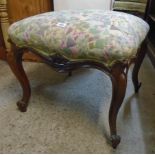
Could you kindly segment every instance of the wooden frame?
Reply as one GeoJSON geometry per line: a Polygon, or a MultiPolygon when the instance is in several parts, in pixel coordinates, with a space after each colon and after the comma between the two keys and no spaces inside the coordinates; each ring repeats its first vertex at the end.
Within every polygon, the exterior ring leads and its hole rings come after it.
{"type": "Polygon", "coordinates": [[[135,65],[133,71],[132,78],[135,89],[135,92],[139,92],[138,91],[141,85],[138,80],[138,73],[143,60],[146,53],[146,41],[144,41],[141,47],[137,53],[137,57],[133,59],[127,61],[115,63],[112,67],[107,67],[99,62],[86,60],[88,61],[71,61],[67,59],[60,55],[55,55],[48,57],[46,57],[40,54],[36,51],[32,49],[26,47],[22,48],[18,48],[17,46],[12,43],[12,52],[7,53],[7,60],[10,67],[19,81],[22,87],[23,91],[23,95],[22,99],[17,102],[18,109],[22,112],[26,112],[28,104],[31,94],[30,84],[22,65],[22,57],[25,52],[29,50],[30,51],[41,58],[45,63],[49,65],[54,69],[59,72],[67,72],[71,75],[72,71],[79,68],[83,67],[88,68],[95,68],[100,70],[107,74],[110,78],[112,83],[112,96],[111,105],[109,111],[109,122],[111,138],[111,142],[113,147],[115,149],[120,142],[120,136],[117,135],[116,121],[118,112],[122,104],[125,95],[127,83],[127,76],[128,70],[130,66],[135,61],[135,65]]]}

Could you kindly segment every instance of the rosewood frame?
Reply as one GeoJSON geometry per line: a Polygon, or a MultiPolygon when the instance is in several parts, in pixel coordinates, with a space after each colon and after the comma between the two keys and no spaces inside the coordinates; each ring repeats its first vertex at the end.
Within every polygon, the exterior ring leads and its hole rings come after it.
{"type": "Polygon", "coordinates": [[[7,57],[8,63],[11,69],[20,83],[22,87],[23,91],[23,95],[22,99],[17,102],[18,109],[22,112],[26,112],[29,100],[31,95],[31,91],[29,81],[27,77],[23,68],[22,61],[22,57],[25,52],[26,51],[30,51],[38,56],[40,56],[45,63],[49,65],[54,69],[59,72],[68,72],[70,76],[72,72],[72,71],[79,68],[83,67],[90,68],[95,68],[100,70],[107,74],[110,78],[112,83],[112,96],[111,105],[109,111],[109,122],[111,138],[110,138],[113,149],[114,147],[115,149],[120,142],[120,136],[117,135],[117,131],[116,122],[118,112],[122,104],[125,95],[127,83],[127,76],[128,70],[130,66],[134,61],[135,63],[133,71],[132,78],[135,90],[136,94],[137,93],[141,85],[138,80],[138,73],[143,60],[146,53],[147,44],[146,43],[146,39],[145,39],[137,53],[136,57],[127,61],[119,62],[115,63],[112,67],[107,67],[101,63],[94,61],[87,60],[85,61],[70,61],[62,56],[57,54],[56,54],[52,56],[48,57],[41,55],[36,51],[32,49],[26,47],[22,48],[17,47],[16,45],[12,43],[12,51],[7,53],[7,57]]]}

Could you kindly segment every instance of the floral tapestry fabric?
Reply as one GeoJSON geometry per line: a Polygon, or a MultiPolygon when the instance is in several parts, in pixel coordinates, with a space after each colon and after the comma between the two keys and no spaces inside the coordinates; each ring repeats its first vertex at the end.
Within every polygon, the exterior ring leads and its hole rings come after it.
{"type": "Polygon", "coordinates": [[[102,63],[107,66],[111,66],[114,62],[119,61],[127,60],[135,56],[140,45],[145,38],[149,30],[149,27],[147,23],[141,19],[135,16],[124,13],[114,11],[92,10],[65,10],[67,11],[51,12],[45,13],[30,17],[17,22],[11,25],[9,29],[9,36],[12,41],[19,47],[29,47],[35,50],[39,53],[43,55],[48,56],[58,53],[67,58],[73,60],[91,60],[98,61],[102,63]]]}

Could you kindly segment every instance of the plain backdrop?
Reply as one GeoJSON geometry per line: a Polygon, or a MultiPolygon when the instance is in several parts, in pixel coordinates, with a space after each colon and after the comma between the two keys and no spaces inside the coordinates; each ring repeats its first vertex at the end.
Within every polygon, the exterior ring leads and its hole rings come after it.
{"type": "Polygon", "coordinates": [[[112,2],[112,0],[54,0],[54,8],[56,11],[59,10],[74,9],[97,9],[110,10],[112,2]]]}

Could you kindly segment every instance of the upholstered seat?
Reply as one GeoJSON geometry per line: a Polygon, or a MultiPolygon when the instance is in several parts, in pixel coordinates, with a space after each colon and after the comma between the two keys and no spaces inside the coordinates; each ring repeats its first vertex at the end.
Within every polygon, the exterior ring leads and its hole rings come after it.
{"type": "Polygon", "coordinates": [[[146,36],[149,29],[148,24],[141,19],[132,15],[124,13],[112,11],[92,10],[79,10],[75,11],[71,10],[69,11],[51,12],[42,14],[27,18],[18,22],[14,23],[9,29],[9,35],[13,43],[14,43],[19,47],[29,47],[36,50],[39,53],[46,56],[50,56],[56,53],[58,53],[65,57],[69,59],[78,60],[91,60],[98,61],[102,63],[107,66],[111,66],[114,62],[119,61],[126,60],[135,57],[138,49],[140,45],[146,36]]]}

